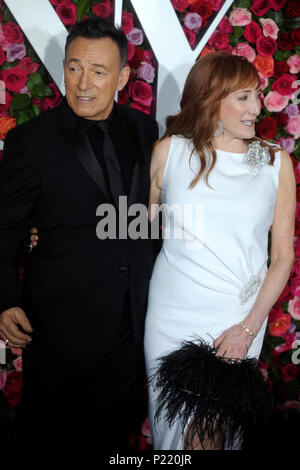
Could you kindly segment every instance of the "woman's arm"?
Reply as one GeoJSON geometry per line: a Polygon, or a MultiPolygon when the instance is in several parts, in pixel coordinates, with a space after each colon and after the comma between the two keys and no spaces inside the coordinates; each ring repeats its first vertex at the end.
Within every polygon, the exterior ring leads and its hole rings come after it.
{"type": "Polygon", "coordinates": [[[156,217],[158,211],[158,207],[161,202],[161,191],[163,179],[163,175],[168,153],[170,145],[171,138],[167,137],[157,142],[155,145],[152,153],[150,171],[150,179],[151,181],[149,203],[148,216],[151,223],[156,217]]]}
{"type": "MultiPolygon", "coordinates": [[[[281,150],[281,165],[275,212],[271,232],[271,261],[270,266],[252,309],[243,321],[246,328],[252,333],[257,334],[275,302],[276,302],[287,283],[294,260],[294,232],[296,201],[296,187],[292,161],[287,151],[281,150]]],[[[235,325],[221,334],[215,341],[215,347],[220,347],[217,354],[232,358],[243,359],[252,343],[254,337],[249,334],[241,325],[235,325]]]]}

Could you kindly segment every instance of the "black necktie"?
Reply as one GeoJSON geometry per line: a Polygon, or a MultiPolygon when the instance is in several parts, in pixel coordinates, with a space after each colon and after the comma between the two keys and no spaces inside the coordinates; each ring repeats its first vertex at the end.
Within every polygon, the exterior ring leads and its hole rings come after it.
{"type": "Polygon", "coordinates": [[[117,158],[115,147],[111,138],[108,131],[109,123],[108,121],[101,121],[96,124],[102,132],[104,136],[103,143],[103,157],[106,165],[110,187],[111,192],[116,203],[118,206],[118,197],[124,194],[123,182],[118,157],[117,158]]]}

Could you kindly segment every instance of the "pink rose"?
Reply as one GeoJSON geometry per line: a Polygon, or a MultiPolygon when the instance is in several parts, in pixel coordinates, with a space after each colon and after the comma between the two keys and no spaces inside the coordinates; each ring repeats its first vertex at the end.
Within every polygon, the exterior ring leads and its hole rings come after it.
{"type": "Polygon", "coordinates": [[[253,62],[255,60],[256,54],[255,50],[247,43],[245,42],[241,43],[239,43],[234,47],[232,51],[232,55],[242,56],[246,57],[249,62],[253,62]]]}
{"type": "Polygon", "coordinates": [[[265,96],[264,100],[264,104],[268,111],[273,112],[279,112],[283,110],[288,104],[289,100],[289,98],[285,96],[283,96],[275,91],[271,91],[265,96]]]}
{"type": "Polygon", "coordinates": [[[263,75],[259,72],[260,82],[260,86],[261,90],[265,90],[263,89],[267,88],[268,84],[268,78],[263,75]]]}
{"type": "Polygon", "coordinates": [[[20,356],[16,358],[13,362],[13,364],[16,370],[18,371],[22,371],[22,356],[20,356]]]}
{"type": "Polygon", "coordinates": [[[146,81],[148,83],[153,83],[155,76],[155,68],[149,63],[144,61],[143,60],[137,70],[137,77],[142,79],[146,81]]]}
{"type": "Polygon", "coordinates": [[[151,110],[150,107],[151,106],[145,106],[137,102],[133,101],[130,105],[130,107],[138,110],[144,113],[149,115],[151,110]]]}
{"type": "Polygon", "coordinates": [[[245,8],[242,8],[238,7],[231,11],[231,12],[229,16],[229,20],[232,26],[243,26],[247,25],[251,22],[252,18],[252,15],[250,11],[245,8]]]}
{"type": "Polygon", "coordinates": [[[221,50],[225,49],[228,45],[229,43],[229,39],[227,34],[217,30],[215,30],[208,42],[208,43],[216,49],[220,49],[221,50]]]}
{"type": "Polygon", "coordinates": [[[287,132],[293,135],[295,139],[299,139],[300,137],[300,115],[299,115],[289,118],[288,123],[286,127],[287,132]]]}
{"type": "Polygon", "coordinates": [[[261,36],[256,42],[257,53],[261,56],[266,57],[268,57],[273,56],[277,49],[277,44],[276,42],[273,38],[269,37],[261,36]]]}
{"type": "Polygon", "coordinates": [[[278,139],[277,143],[290,154],[294,152],[295,148],[295,139],[294,139],[290,137],[284,138],[286,137],[282,137],[278,139]]]}
{"type": "Polygon", "coordinates": [[[183,22],[185,27],[193,31],[198,31],[201,27],[202,24],[202,20],[201,16],[197,13],[187,13],[184,18],[183,22]]]}
{"type": "Polygon", "coordinates": [[[135,80],[137,81],[131,82],[129,84],[129,93],[133,101],[137,102],[143,106],[149,107],[151,104],[153,99],[152,90],[151,86],[148,84],[140,80],[135,80]]]}
{"type": "Polygon", "coordinates": [[[243,34],[246,40],[252,43],[256,43],[257,39],[261,37],[263,33],[262,32],[261,28],[259,26],[255,21],[251,21],[244,29],[244,30],[243,34]]]}
{"type": "Polygon", "coordinates": [[[26,48],[24,44],[16,43],[12,43],[7,46],[2,47],[6,52],[8,62],[13,62],[16,60],[20,60],[24,58],[26,54],[26,48]]]}
{"type": "Polygon", "coordinates": [[[296,74],[300,72],[300,57],[298,54],[294,54],[288,58],[287,63],[289,65],[290,69],[290,73],[296,74]]]}
{"type": "Polygon", "coordinates": [[[300,279],[298,278],[290,278],[290,279],[288,282],[290,291],[293,296],[295,296],[299,297],[300,295],[300,279]]]}
{"type": "Polygon", "coordinates": [[[260,20],[259,20],[262,25],[263,29],[263,33],[266,37],[270,37],[274,39],[275,41],[278,37],[278,33],[279,29],[275,23],[272,19],[266,19],[260,18],[260,20]]]}
{"type": "Polygon", "coordinates": [[[9,69],[1,71],[0,73],[1,79],[5,82],[7,90],[11,91],[15,93],[19,93],[25,86],[27,81],[27,75],[25,71],[19,67],[17,66],[16,66],[9,69]]]}
{"type": "Polygon", "coordinates": [[[137,45],[141,45],[143,42],[144,41],[143,32],[141,29],[137,28],[133,28],[126,36],[129,42],[137,46],[137,45]]]}
{"type": "Polygon", "coordinates": [[[226,16],[224,16],[218,26],[219,31],[229,34],[233,33],[233,27],[230,22],[228,17],[226,16]]]}
{"type": "Polygon", "coordinates": [[[300,297],[294,297],[293,299],[289,300],[288,305],[288,311],[294,319],[299,320],[300,320],[300,297]]]}
{"type": "Polygon", "coordinates": [[[123,11],[122,14],[122,29],[125,34],[128,34],[133,28],[134,27],[133,14],[125,11],[123,11]]]}
{"type": "Polygon", "coordinates": [[[9,45],[10,43],[5,36],[1,25],[0,23],[0,47],[3,47],[9,45]]]}

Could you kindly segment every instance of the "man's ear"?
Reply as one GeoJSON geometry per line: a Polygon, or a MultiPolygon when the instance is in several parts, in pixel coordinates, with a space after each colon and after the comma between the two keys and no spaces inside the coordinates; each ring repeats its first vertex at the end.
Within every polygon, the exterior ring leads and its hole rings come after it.
{"type": "Polygon", "coordinates": [[[121,91],[127,83],[129,79],[130,73],[130,67],[126,65],[126,66],[122,68],[120,73],[118,82],[117,91],[121,91]]]}

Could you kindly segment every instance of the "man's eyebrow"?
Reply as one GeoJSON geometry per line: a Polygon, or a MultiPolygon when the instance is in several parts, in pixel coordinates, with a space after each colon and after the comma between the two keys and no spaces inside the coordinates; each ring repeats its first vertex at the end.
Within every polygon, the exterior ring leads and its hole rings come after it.
{"type": "MultiPolygon", "coordinates": [[[[107,66],[103,64],[93,63],[90,65],[102,68],[107,70],[108,68],[107,66]]],[[[68,62],[74,62],[79,63],[81,62],[80,59],[70,57],[72,58],[68,59],[68,62]]]]}

